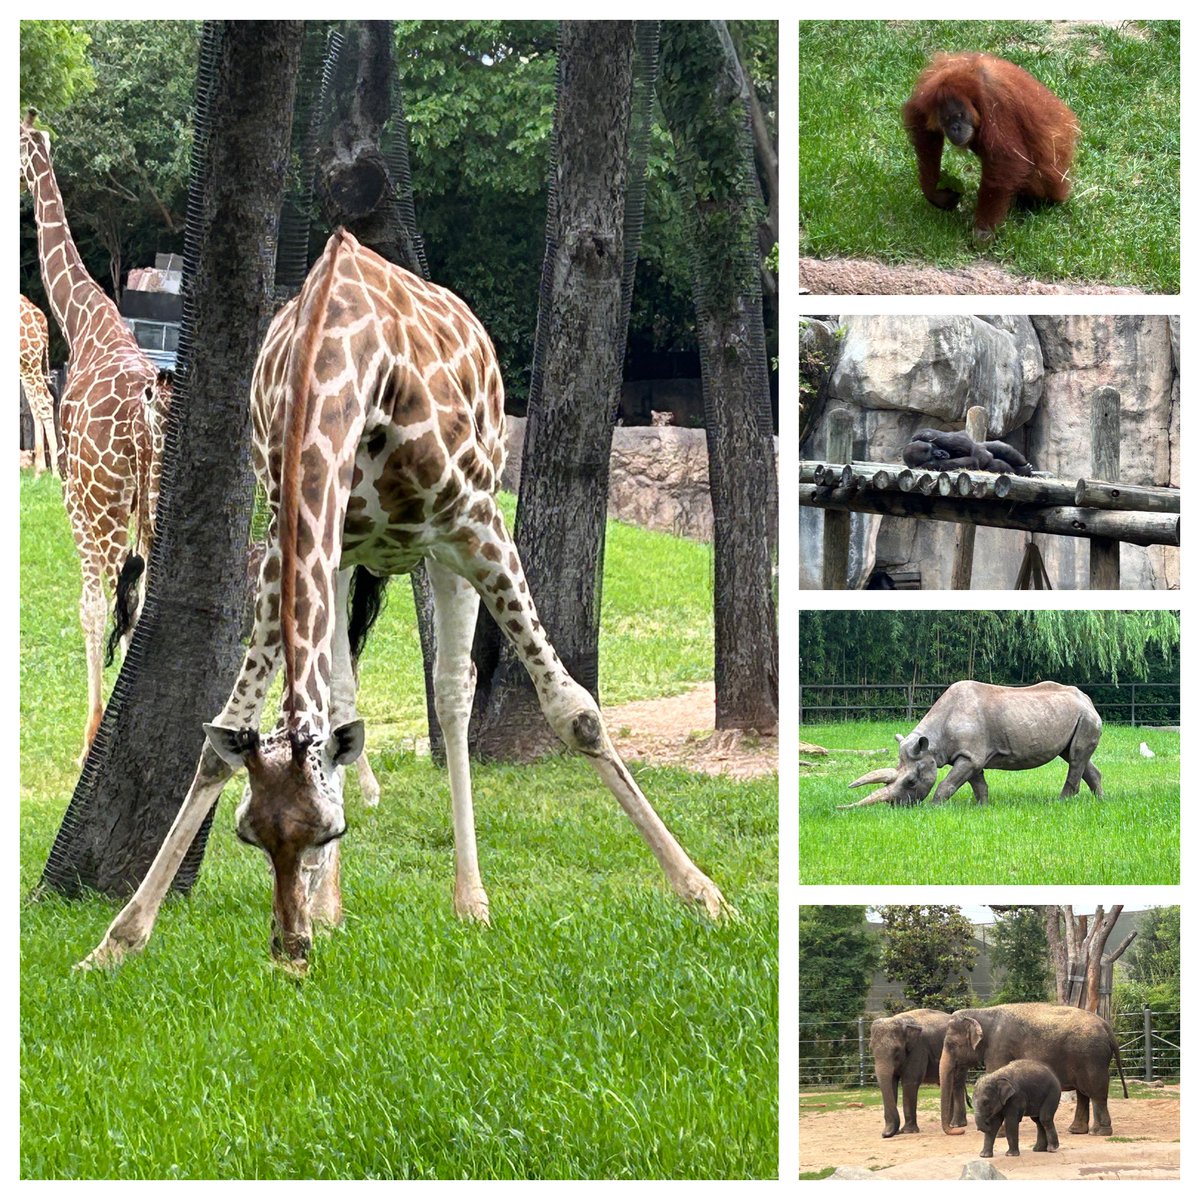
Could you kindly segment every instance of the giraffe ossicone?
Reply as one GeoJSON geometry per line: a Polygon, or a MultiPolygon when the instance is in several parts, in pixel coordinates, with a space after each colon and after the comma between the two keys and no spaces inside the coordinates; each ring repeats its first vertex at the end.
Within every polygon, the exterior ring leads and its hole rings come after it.
{"type": "Polygon", "coordinates": [[[89,699],[81,766],[101,721],[105,626],[110,611],[105,587],[112,595],[126,646],[140,606],[140,596],[132,594],[139,572],[126,572],[122,588],[122,569],[132,554],[148,562],[160,478],[164,414],[170,398],[170,384],[145,356],[111,300],[88,274],[71,234],[51,159],[48,135],[35,127],[32,109],[20,123],[21,179],[34,200],[40,270],[50,308],[69,346],[67,381],[59,406],[63,440],[64,498],[81,565],[82,581],[80,616],[87,654],[89,699]],[[136,523],[136,545],[129,548],[130,523],[136,523]]]}
{"type": "Polygon", "coordinates": [[[613,747],[593,697],[569,676],[541,626],[519,557],[494,497],[505,458],[503,387],[493,345],[478,320],[460,298],[389,263],[340,229],[329,240],[300,293],[275,316],[257,360],[251,398],[255,469],[272,513],[255,602],[255,621],[242,666],[226,706],[212,724],[191,788],[144,881],[82,966],[110,965],[145,945],[170,882],[225,782],[239,765],[247,768],[251,788],[236,812],[237,835],[267,852],[274,875],[272,950],[283,960],[303,965],[310,951],[313,918],[339,919],[339,839],[346,830],[340,775],[362,750],[347,625],[350,579],[356,566],[381,576],[403,573],[425,560],[434,597],[434,703],[445,741],[455,839],[455,907],[461,916],[488,920],[488,903],[477,860],[467,737],[474,687],[471,645],[480,598],[513,644],[532,681],[544,714],[565,745],[582,753],[628,814],[680,898],[716,918],[730,911],[716,885],[695,865],[650,805],[613,747]],[[285,677],[279,722],[266,736],[257,731],[268,684],[280,664],[285,677]]]}

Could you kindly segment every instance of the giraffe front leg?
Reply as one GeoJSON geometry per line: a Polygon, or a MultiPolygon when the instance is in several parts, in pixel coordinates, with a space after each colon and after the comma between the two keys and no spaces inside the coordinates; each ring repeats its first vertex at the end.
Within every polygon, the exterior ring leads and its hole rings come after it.
{"type": "Polygon", "coordinates": [[[116,917],[95,949],[76,965],[77,969],[118,966],[127,955],[138,952],[147,944],[163,900],[206,815],[219,798],[223,785],[233,772],[206,741],[191,787],[172,825],[149,870],[132,897],[116,917]]]}
{"type": "Polygon", "coordinates": [[[456,913],[464,919],[490,923],[488,898],[481,879],[478,863],[469,760],[468,729],[475,687],[475,669],[470,657],[479,601],[476,591],[450,569],[431,559],[426,563],[433,592],[436,657],[434,676],[435,711],[443,734],[450,785],[455,844],[455,878],[454,901],[456,913]]]}
{"type": "Polygon", "coordinates": [[[103,679],[104,633],[108,608],[99,573],[92,564],[85,563],[83,588],[80,604],[80,621],[84,637],[88,682],[88,713],[83,748],[76,763],[82,769],[102,719],[103,711],[103,679]]]}
{"type": "Polygon", "coordinates": [[[35,481],[39,479],[44,472],[46,464],[47,450],[43,424],[38,414],[35,413],[33,421],[34,442],[33,455],[33,462],[35,481]]]}

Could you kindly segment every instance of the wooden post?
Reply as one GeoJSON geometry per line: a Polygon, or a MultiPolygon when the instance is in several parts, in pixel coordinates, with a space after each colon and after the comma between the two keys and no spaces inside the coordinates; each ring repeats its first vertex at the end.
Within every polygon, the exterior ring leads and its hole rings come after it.
{"type": "MultiPolygon", "coordinates": [[[[975,537],[975,525],[965,524],[959,529],[951,587],[955,590],[968,590],[971,586],[975,537]]],[[[966,434],[977,442],[987,441],[986,410],[981,406],[974,406],[968,410],[966,421],[966,434]]]]}
{"type": "MultiPolygon", "coordinates": [[[[823,533],[823,588],[827,590],[844,590],[848,582],[851,516],[848,511],[826,510],[823,533]]],[[[853,417],[849,409],[837,408],[829,412],[825,458],[828,463],[848,464],[852,458],[853,417]]]]}
{"type": "MultiPolygon", "coordinates": [[[[1115,388],[1104,387],[1097,390],[1093,396],[1091,418],[1092,460],[1092,475],[1095,480],[1118,483],[1120,474],[1120,394],[1115,388]]],[[[1092,539],[1090,547],[1090,587],[1094,590],[1115,590],[1120,588],[1120,542],[1112,539],[1092,539]]]]}

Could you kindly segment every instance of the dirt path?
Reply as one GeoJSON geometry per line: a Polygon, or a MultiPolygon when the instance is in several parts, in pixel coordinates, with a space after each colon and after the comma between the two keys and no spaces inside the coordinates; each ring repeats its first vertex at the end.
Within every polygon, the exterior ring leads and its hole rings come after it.
{"type": "Polygon", "coordinates": [[[801,257],[800,262],[800,287],[802,294],[823,295],[939,295],[1142,294],[1138,289],[1084,282],[1048,283],[1011,273],[993,264],[981,263],[967,267],[951,269],[909,265],[890,265],[867,259],[820,259],[801,257]]]}
{"type": "MultiPolygon", "coordinates": [[[[1032,1153],[1036,1131],[1031,1121],[1021,1122],[1021,1156],[1008,1159],[1003,1134],[997,1140],[993,1166],[1012,1179],[1171,1179],[1179,1177],[1179,1090],[1166,1089],[1153,1099],[1109,1099],[1115,1138],[1073,1135],[1067,1132],[1075,1102],[1065,1098],[1056,1119],[1061,1145],[1058,1153],[1032,1153]]],[[[922,1096],[918,1111],[921,1133],[882,1139],[882,1109],[877,1105],[802,1116],[800,1123],[800,1172],[814,1172],[830,1166],[855,1165],[875,1170],[880,1179],[959,1179],[963,1166],[978,1156],[983,1137],[971,1125],[964,1136],[947,1137],[940,1132],[935,1101],[927,1106],[922,1096]]],[[[805,1095],[805,1104],[821,1098],[805,1095]]]]}
{"type": "Polygon", "coordinates": [[[695,685],[679,696],[632,702],[603,709],[604,720],[618,750],[624,758],[661,765],[677,765],[693,771],[744,779],[758,777],[776,771],[778,762],[778,737],[736,732],[715,733],[715,688],[712,682],[695,685]]]}

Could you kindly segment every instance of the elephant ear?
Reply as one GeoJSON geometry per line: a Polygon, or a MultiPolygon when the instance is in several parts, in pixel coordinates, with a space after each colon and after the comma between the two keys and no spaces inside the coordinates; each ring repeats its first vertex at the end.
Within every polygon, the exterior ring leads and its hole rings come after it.
{"type": "Polygon", "coordinates": [[[1007,1106],[1016,1094],[1016,1084],[1009,1078],[1002,1078],[998,1083],[998,1098],[1002,1107],[1007,1106]]]}
{"type": "Polygon", "coordinates": [[[917,1023],[909,1021],[904,1024],[906,1044],[910,1049],[916,1044],[922,1033],[922,1027],[917,1023]]]}
{"type": "Polygon", "coordinates": [[[969,1031],[970,1044],[972,1049],[977,1049],[983,1036],[982,1025],[974,1018],[965,1018],[969,1031]]]}

